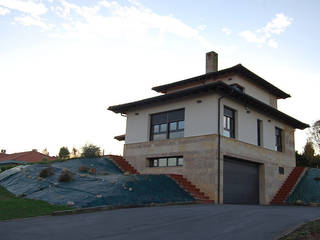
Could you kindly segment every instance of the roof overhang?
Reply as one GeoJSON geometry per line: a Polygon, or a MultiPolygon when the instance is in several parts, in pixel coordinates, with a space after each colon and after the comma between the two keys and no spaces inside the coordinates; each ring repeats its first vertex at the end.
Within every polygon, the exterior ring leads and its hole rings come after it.
{"type": "Polygon", "coordinates": [[[255,109],[255,110],[287,124],[295,128],[302,129],[309,127],[309,125],[302,122],[292,117],[261,101],[231,87],[231,86],[220,81],[200,86],[189,88],[182,90],[166,94],[129,103],[118,105],[111,106],[107,109],[116,113],[122,113],[124,114],[135,109],[139,109],[156,105],[160,105],[173,100],[180,100],[183,98],[188,98],[193,96],[197,96],[203,94],[207,94],[218,93],[224,96],[235,100],[243,104],[248,107],[255,109]]]}
{"type": "Polygon", "coordinates": [[[121,135],[119,135],[114,137],[114,139],[118,140],[119,141],[124,141],[125,139],[125,134],[121,135]]]}
{"type": "Polygon", "coordinates": [[[202,82],[207,80],[208,79],[212,79],[219,78],[226,75],[234,74],[238,74],[244,77],[253,83],[265,89],[272,94],[279,98],[285,99],[286,98],[290,97],[290,95],[284,92],[270,83],[249,70],[240,64],[237,65],[226,69],[225,69],[215,72],[213,72],[198,76],[180,81],[154,87],[151,89],[158,92],[165,93],[169,90],[173,88],[190,84],[198,82],[202,82]]]}

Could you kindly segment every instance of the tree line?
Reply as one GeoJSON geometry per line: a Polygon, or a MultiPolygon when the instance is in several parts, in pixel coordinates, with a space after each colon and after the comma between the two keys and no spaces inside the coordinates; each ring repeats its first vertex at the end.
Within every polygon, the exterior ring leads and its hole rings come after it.
{"type": "Polygon", "coordinates": [[[320,166],[320,120],[317,120],[311,127],[309,131],[309,136],[303,150],[302,154],[301,154],[296,151],[296,165],[299,166],[311,167],[315,168],[319,168],[320,166]],[[317,152],[318,154],[315,153],[317,152]]]}
{"type": "Polygon", "coordinates": [[[98,146],[91,144],[85,144],[81,149],[81,151],[79,151],[75,148],[72,149],[70,153],[69,148],[64,146],[60,148],[59,153],[58,155],[60,159],[67,159],[71,157],[79,157],[90,158],[99,157],[102,155],[102,151],[101,150],[98,146]]]}

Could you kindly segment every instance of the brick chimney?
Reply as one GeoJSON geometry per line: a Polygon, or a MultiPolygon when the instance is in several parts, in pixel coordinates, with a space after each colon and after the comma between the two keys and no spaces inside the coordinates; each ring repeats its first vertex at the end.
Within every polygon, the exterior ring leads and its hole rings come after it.
{"type": "Polygon", "coordinates": [[[206,73],[215,72],[219,71],[218,70],[218,54],[216,52],[212,51],[207,53],[206,54],[206,73]]]}

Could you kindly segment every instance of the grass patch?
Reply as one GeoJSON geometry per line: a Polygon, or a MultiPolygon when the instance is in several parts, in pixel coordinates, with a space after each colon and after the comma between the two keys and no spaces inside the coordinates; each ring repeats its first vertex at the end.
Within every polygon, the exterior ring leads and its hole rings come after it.
{"type": "Polygon", "coordinates": [[[48,215],[56,211],[65,210],[71,209],[68,207],[64,206],[52,205],[44,201],[38,200],[26,199],[21,197],[17,197],[6,190],[4,187],[0,186],[0,220],[5,220],[9,219],[22,218],[37,216],[48,215]]]}
{"type": "Polygon", "coordinates": [[[280,239],[278,240],[316,240],[320,239],[320,220],[315,220],[317,221],[312,221],[306,224],[305,224],[295,231],[280,239]]]}

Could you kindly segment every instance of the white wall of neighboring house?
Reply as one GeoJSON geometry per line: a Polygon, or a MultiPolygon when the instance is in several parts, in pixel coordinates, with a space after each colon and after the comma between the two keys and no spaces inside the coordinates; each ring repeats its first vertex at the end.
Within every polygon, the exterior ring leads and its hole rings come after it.
{"type": "MultiPolygon", "coordinates": [[[[186,137],[199,136],[213,134],[217,134],[218,102],[219,94],[210,94],[212,95],[200,96],[179,101],[168,103],[162,105],[150,107],[127,113],[126,140],[126,144],[146,142],[149,142],[150,122],[150,115],[156,113],[184,108],[185,108],[185,127],[184,136],[186,137]],[[196,102],[201,99],[201,103],[196,102]]],[[[252,109],[249,109],[250,113],[247,113],[245,106],[227,98],[223,98],[221,102],[221,133],[223,133],[223,107],[224,105],[236,110],[236,139],[240,141],[255,145],[257,145],[257,119],[262,120],[262,139],[263,147],[271,150],[275,150],[275,126],[282,129],[286,128],[284,124],[252,109]]]]}

